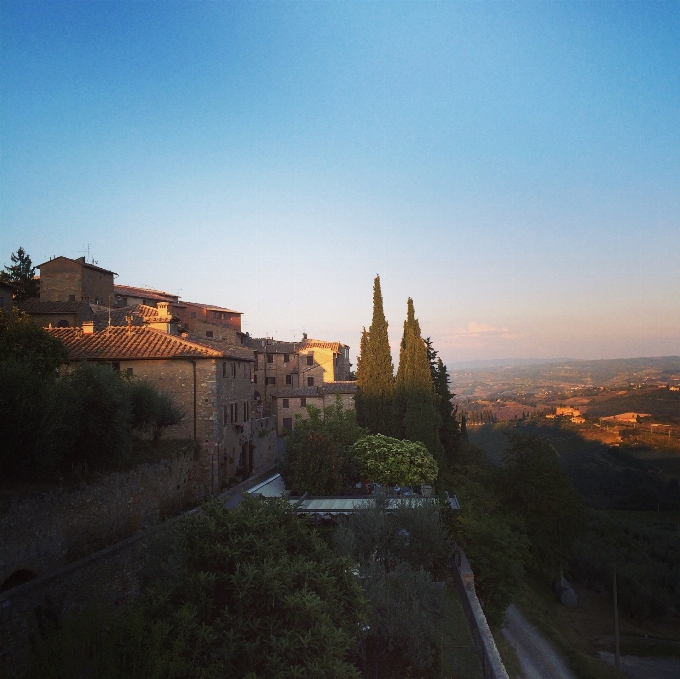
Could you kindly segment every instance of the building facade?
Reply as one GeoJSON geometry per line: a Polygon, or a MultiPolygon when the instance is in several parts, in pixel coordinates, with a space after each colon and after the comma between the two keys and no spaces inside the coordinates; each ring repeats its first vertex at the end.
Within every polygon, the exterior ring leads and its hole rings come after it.
{"type": "Polygon", "coordinates": [[[344,381],[342,382],[330,382],[318,387],[305,387],[272,394],[272,410],[276,419],[278,435],[290,432],[294,429],[297,418],[305,420],[308,416],[308,406],[312,406],[320,410],[336,403],[339,397],[344,410],[355,410],[355,402],[354,398],[357,390],[355,381],[344,381]]]}
{"type": "Polygon", "coordinates": [[[240,347],[222,347],[218,349],[158,330],[147,326],[111,326],[96,332],[93,322],[86,322],[82,328],[54,328],[47,331],[64,342],[72,362],[85,361],[109,365],[114,370],[124,372],[132,378],[145,380],[170,396],[185,415],[182,422],[167,429],[166,437],[182,439],[193,439],[200,444],[211,489],[216,493],[232,478],[244,476],[273,461],[273,455],[257,456],[254,435],[251,425],[253,414],[252,352],[240,347]]]}
{"type": "Polygon", "coordinates": [[[74,260],[63,256],[59,256],[39,265],[40,273],[40,302],[77,302],[106,305],[114,302],[114,289],[113,282],[115,273],[85,261],[85,256],[74,260]]]}

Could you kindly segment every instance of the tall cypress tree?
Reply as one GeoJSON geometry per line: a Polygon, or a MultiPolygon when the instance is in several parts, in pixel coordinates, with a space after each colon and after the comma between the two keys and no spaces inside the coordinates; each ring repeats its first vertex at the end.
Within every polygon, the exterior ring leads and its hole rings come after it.
{"type": "Polygon", "coordinates": [[[454,394],[450,390],[450,377],[446,366],[434,348],[430,337],[425,339],[431,375],[437,400],[437,405],[441,421],[439,433],[441,443],[445,452],[449,455],[453,454],[460,436],[460,428],[456,418],[458,408],[453,403],[454,394]]]}
{"type": "Polygon", "coordinates": [[[400,350],[400,361],[397,373],[393,411],[393,425],[395,435],[399,438],[422,442],[432,454],[439,455],[442,449],[439,437],[440,417],[428,357],[427,346],[421,335],[420,327],[414,311],[413,301],[409,297],[407,313],[400,350]]]}
{"type": "Polygon", "coordinates": [[[356,400],[358,409],[357,415],[359,424],[368,428],[373,435],[379,433],[389,435],[391,431],[392,405],[394,393],[394,368],[391,355],[388,336],[388,324],[385,318],[379,275],[374,280],[372,324],[367,332],[363,330],[357,369],[357,383],[358,391],[356,400]]]}

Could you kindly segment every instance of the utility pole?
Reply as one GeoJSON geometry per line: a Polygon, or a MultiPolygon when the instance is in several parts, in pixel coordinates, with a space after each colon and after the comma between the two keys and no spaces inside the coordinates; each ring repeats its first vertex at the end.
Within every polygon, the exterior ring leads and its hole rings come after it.
{"type": "Polygon", "coordinates": [[[616,563],[614,563],[613,572],[613,592],[614,612],[615,634],[615,666],[617,670],[620,668],[620,656],[619,633],[618,613],[617,596],[617,582],[616,563]]]}

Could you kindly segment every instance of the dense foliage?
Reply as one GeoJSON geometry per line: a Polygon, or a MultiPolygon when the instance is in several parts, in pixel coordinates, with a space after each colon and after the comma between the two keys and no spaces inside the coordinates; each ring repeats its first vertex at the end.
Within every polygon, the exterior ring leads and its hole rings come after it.
{"type": "Polygon", "coordinates": [[[657,624],[672,614],[673,610],[680,611],[680,544],[676,530],[667,530],[645,525],[637,521],[599,511],[592,511],[589,518],[588,531],[577,543],[574,557],[571,563],[571,572],[588,588],[607,589],[611,588],[613,565],[617,565],[619,607],[640,625],[649,620],[657,624]]]}
{"type": "Polygon", "coordinates": [[[311,406],[307,407],[308,417],[304,420],[298,417],[293,431],[286,441],[286,456],[281,466],[280,471],[287,487],[295,494],[330,495],[337,494],[354,482],[356,472],[349,455],[350,448],[366,431],[357,425],[355,412],[351,410],[344,410],[339,394],[334,404],[321,410],[311,406]]]}
{"type": "Polygon", "coordinates": [[[129,379],[109,367],[83,363],[71,369],[58,371],[68,358],[63,345],[23,314],[0,315],[0,439],[0,477],[5,480],[32,480],[51,479],[69,472],[84,470],[103,471],[128,461],[134,433],[152,432],[157,443],[163,428],[181,421],[182,414],[169,397],[145,383],[129,379]]]}
{"type": "Polygon", "coordinates": [[[385,485],[397,484],[401,486],[418,486],[425,483],[433,483],[437,476],[438,467],[434,458],[422,443],[396,439],[379,434],[367,436],[357,441],[351,448],[350,455],[356,466],[357,473],[362,480],[385,485]]]}
{"type": "Polygon", "coordinates": [[[434,501],[426,506],[407,505],[394,512],[387,512],[383,503],[350,516],[337,528],[333,537],[336,551],[357,563],[362,585],[370,604],[368,626],[365,633],[360,655],[365,674],[372,677],[441,677],[440,667],[442,600],[444,584],[435,580],[444,579],[451,547],[438,504],[434,501]]]}
{"type": "Polygon", "coordinates": [[[527,434],[509,433],[510,443],[504,457],[504,465],[496,474],[495,487],[504,510],[509,514],[519,517],[530,542],[530,563],[537,571],[555,576],[565,567],[573,553],[575,540],[583,533],[586,517],[579,498],[570,480],[559,464],[556,452],[546,440],[527,434]]]}
{"type": "Polygon", "coordinates": [[[57,369],[68,362],[68,354],[62,342],[58,339],[51,336],[31,319],[29,315],[14,309],[10,315],[0,311],[0,362],[12,360],[27,365],[42,378],[48,378],[56,376],[57,369]]]}
{"type": "Polygon", "coordinates": [[[358,391],[356,399],[358,422],[372,433],[390,434],[392,430],[392,402],[394,395],[394,370],[388,336],[388,324],[385,318],[379,275],[374,279],[372,322],[368,332],[364,329],[362,335],[356,374],[358,391]]]}
{"type": "Polygon", "coordinates": [[[425,340],[432,381],[436,396],[440,419],[440,425],[439,436],[442,449],[445,456],[450,458],[455,455],[461,436],[461,432],[457,417],[458,408],[453,403],[454,394],[450,391],[450,377],[446,366],[438,355],[438,351],[434,349],[431,339],[429,337],[425,340]]]}

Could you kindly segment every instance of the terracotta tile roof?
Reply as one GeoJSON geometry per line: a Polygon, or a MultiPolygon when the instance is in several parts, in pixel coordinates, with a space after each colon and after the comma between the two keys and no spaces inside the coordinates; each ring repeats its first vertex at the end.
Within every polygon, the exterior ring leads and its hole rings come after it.
{"type": "Polygon", "coordinates": [[[68,351],[70,360],[117,360],[195,358],[222,358],[229,357],[223,352],[146,326],[120,327],[112,327],[90,334],[84,334],[80,328],[51,328],[46,331],[63,341],[68,351]]]}
{"type": "Polygon", "coordinates": [[[196,303],[182,300],[181,304],[189,306],[197,307],[211,311],[218,311],[236,314],[242,315],[244,312],[237,311],[230,309],[208,304],[202,303],[196,303]]]}
{"type": "Polygon", "coordinates": [[[114,287],[114,294],[122,296],[131,296],[160,301],[177,302],[179,297],[161,290],[115,284],[114,287]]]}
{"type": "Polygon", "coordinates": [[[75,260],[64,256],[57,256],[52,259],[45,262],[36,266],[36,268],[40,269],[46,265],[48,265],[57,260],[62,259],[73,262],[94,270],[109,274],[117,275],[115,272],[105,269],[90,263],[86,262],[84,257],[75,260]]]}
{"type": "Polygon", "coordinates": [[[319,340],[312,339],[308,339],[303,341],[300,348],[303,350],[317,348],[325,349],[329,349],[336,353],[340,353],[340,346],[347,346],[337,342],[330,342],[319,340]]]}
{"type": "Polygon", "coordinates": [[[88,305],[84,302],[58,301],[41,301],[37,298],[30,298],[18,304],[21,311],[31,314],[51,314],[78,313],[88,305]]]}
{"type": "MultiPolygon", "coordinates": [[[[169,322],[170,318],[164,314],[161,318],[159,309],[146,305],[139,304],[123,307],[111,308],[110,312],[111,326],[127,326],[128,323],[127,318],[132,317],[131,325],[135,326],[141,326],[146,322],[165,321],[169,322]]],[[[97,307],[94,316],[96,330],[101,330],[105,328],[109,325],[109,309],[106,307],[97,307]]],[[[172,317],[172,322],[181,323],[180,319],[176,317],[172,317]]]]}
{"type": "Polygon", "coordinates": [[[335,381],[324,383],[321,387],[326,394],[343,393],[357,393],[357,383],[354,381],[335,381]]]}
{"type": "Polygon", "coordinates": [[[255,358],[254,352],[248,348],[231,344],[225,340],[219,340],[199,339],[201,340],[190,339],[192,343],[214,349],[222,352],[230,358],[246,361],[254,362],[255,358]]]}
{"type": "Polygon", "coordinates": [[[301,387],[293,389],[283,390],[278,390],[272,393],[272,397],[281,398],[308,397],[312,397],[339,393],[343,394],[356,393],[357,389],[356,382],[350,381],[329,382],[319,386],[309,387],[301,387]]]}

